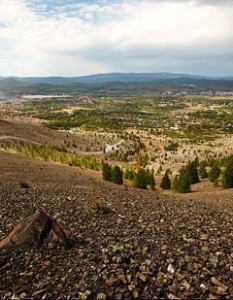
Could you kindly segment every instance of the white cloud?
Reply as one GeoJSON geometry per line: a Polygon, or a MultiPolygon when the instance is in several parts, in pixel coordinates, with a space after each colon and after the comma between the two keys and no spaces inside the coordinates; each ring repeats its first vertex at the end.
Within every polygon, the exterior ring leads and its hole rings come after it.
{"type": "Polygon", "coordinates": [[[83,2],[71,0],[66,2],[39,0],[34,1],[20,0],[0,0],[0,24],[5,25],[0,28],[0,53],[1,75],[39,76],[59,75],[68,76],[115,71],[165,71],[170,71],[179,71],[179,67],[185,68],[186,72],[192,73],[196,63],[206,60],[205,70],[200,70],[199,74],[211,70],[224,74],[224,67],[228,75],[233,73],[229,66],[233,56],[228,55],[233,52],[233,21],[232,17],[233,9],[232,1],[228,1],[228,5],[224,6],[211,5],[207,4],[208,0],[203,0],[206,5],[201,5],[201,1],[151,1],[147,0],[135,1],[93,1],[89,4],[83,2]],[[221,57],[223,71],[219,69],[219,65],[214,60],[215,56],[221,57]]]}

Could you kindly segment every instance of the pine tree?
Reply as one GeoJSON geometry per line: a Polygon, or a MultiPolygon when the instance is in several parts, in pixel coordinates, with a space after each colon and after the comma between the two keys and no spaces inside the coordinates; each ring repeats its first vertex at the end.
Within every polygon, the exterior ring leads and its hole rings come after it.
{"type": "Polygon", "coordinates": [[[178,187],[179,183],[178,180],[179,182],[179,177],[180,176],[176,175],[172,182],[171,186],[174,191],[178,191],[178,187]]]}
{"type": "Polygon", "coordinates": [[[111,166],[107,163],[104,163],[103,161],[102,168],[102,173],[103,179],[107,181],[111,181],[112,175],[112,170],[111,166]]]}
{"type": "Polygon", "coordinates": [[[178,187],[177,191],[183,193],[189,193],[191,191],[191,187],[190,178],[188,174],[186,173],[182,174],[179,177],[178,183],[178,187]]]}
{"type": "Polygon", "coordinates": [[[127,168],[124,173],[124,179],[128,180],[129,178],[129,172],[130,172],[128,168],[127,168]]]}
{"type": "Polygon", "coordinates": [[[155,184],[156,186],[154,175],[154,171],[152,168],[151,173],[148,169],[148,182],[150,186],[151,190],[153,190],[154,192],[155,188],[155,184]]]}
{"type": "Polygon", "coordinates": [[[129,171],[129,175],[128,179],[130,180],[134,180],[135,176],[135,171],[131,170],[129,171]]]}
{"type": "Polygon", "coordinates": [[[123,180],[122,176],[123,174],[119,166],[117,166],[117,165],[113,167],[111,171],[111,181],[117,184],[123,184],[123,180]]]}
{"type": "Polygon", "coordinates": [[[200,162],[199,167],[199,174],[202,180],[203,179],[208,178],[208,174],[206,170],[206,165],[207,165],[205,161],[201,161],[203,162],[200,162]]]}
{"type": "Polygon", "coordinates": [[[211,182],[215,182],[219,177],[221,173],[221,169],[219,167],[217,162],[215,163],[214,163],[211,169],[208,174],[208,176],[211,182]]]}
{"type": "Polygon", "coordinates": [[[146,170],[142,168],[140,168],[136,174],[135,172],[134,184],[135,182],[135,187],[142,189],[147,189],[148,179],[148,174],[146,170]]]}
{"type": "Polygon", "coordinates": [[[226,167],[222,175],[222,184],[223,188],[233,188],[233,162],[229,162],[226,167]]]}
{"type": "Polygon", "coordinates": [[[189,174],[190,180],[190,184],[194,184],[199,182],[198,171],[198,160],[196,157],[196,159],[188,164],[186,168],[186,172],[189,174]]]}
{"type": "Polygon", "coordinates": [[[160,186],[161,188],[167,190],[167,189],[171,189],[171,181],[169,177],[168,171],[167,169],[162,179],[160,186]]]}
{"type": "Polygon", "coordinates": [[[180,173],[178,177],[177,175],[172,183],[172,188],[176,191],[183,193],[187,193],[191,191],[191,186],[189,173],[187,172],[187,168],[184,167],[180,169],[180,173]]]}

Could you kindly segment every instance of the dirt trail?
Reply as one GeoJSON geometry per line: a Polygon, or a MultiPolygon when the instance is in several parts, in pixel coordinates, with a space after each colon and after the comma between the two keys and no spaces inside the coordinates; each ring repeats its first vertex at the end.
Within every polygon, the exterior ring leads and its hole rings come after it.
{"type": "Polygon", "coordinates": [[[14,136],[0,136],[0,140],[11,139],[17,139],[18,140],[27,142],[39,145],[40,145],[42,144],[31,140],[26,139],[14,136]]]}

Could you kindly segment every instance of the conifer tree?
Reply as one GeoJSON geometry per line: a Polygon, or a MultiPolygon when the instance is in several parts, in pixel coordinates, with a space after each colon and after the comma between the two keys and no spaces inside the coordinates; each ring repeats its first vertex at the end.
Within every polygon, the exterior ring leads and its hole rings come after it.
{"type": "Polygon", "coordinates": [[[168,171],[167,169],[162,179],[160,186],[161,188],[167,190],[167,189],[171,189],[171,181],[169,177],[168,171]]]}
{"type": "Polygon", "coordinates": [[[150,186],[151,190],[153,190],[154,192],[155,188],[155,184],[156,186],[154,175],[154,171],[152,168],[151,173],[148,169],[148,182],[150,186]]]}
{"type": "Polygon", "coordinates": [[[190,184],[194,184],[199,182],[198,171],[198,160],[196,157],[196,159],[188,164],[186,168],[186,172],[189,174],[190,180],[190,184]]]}
{"type": "Polygon", "coordinates": [[[123,184],[123,180],[122,176],[123,174],[119,166],[116,165],[112,168],[111,173],[111,181],[117,184],[123,184]]]}
{"type": "Polygon", "coordinates": [[[183,193],[187,193],[191,191],[191,186],[189,173],[187,172],[187,168],[183,167],[180,170],[180,174],[177,176],[175,178],[172,183],[172,188],[176,191],[183,193]]]}
{"type": "Polygon", "coordinates": [[[148,179],[148,174],[146,170],[142,168],[140,168],[136,174],[135,172],[135,176],[134,181],[136,187],[142,189],[147,189],[148,179]]]}
{"type": "Polygon", "coordinates": [[[219,167],[217,162],[215,162],[212,167],[208,174],[208,176],[211,182],[215,182],[219,177],[221,173],[221,169],[219,167]]]}
{"type": "Polygon", "coordinates": [[[224,171],[223,170],[222,179],[222,184],[223,188],[233,188],[233,162],[229,162],[226,167],[224,171]]]}
{"type": "Polygon", "coordinates": [[[104,163],[103,161],[102,168],[102,173],[103,179],[107,181],[111,181],[112,175],[112,170],[111,166],[107,163],[104,163]]]}
{"type": "Polygon", "coordinates": [[[208,178],[208,174],[206,170],[206,165],[207,165],[205,161],[201,161],[203,162],[200,162],[199,167],[199,174],[202,180],[203,179],[208,178]]]}

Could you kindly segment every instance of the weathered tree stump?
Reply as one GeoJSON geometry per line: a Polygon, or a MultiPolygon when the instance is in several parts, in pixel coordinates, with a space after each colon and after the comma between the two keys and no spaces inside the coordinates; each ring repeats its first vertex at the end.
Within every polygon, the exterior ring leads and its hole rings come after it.
{"type": "Polygon", "coordinates": [[[43,243],[46,238],[51,237],[52,241],[56,241],[62,245],[66,247],[68,246],[68,239],[64,227],[55,220],[51,218],[45,213],[43,211],[39,211],[34,214],[30,216],[16,225],[9,235],[0,241],[0,249],[6,248],[10,248],[23,245],[23,244],[32,245],[39,245],[43,243]]]}

